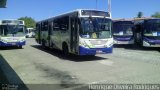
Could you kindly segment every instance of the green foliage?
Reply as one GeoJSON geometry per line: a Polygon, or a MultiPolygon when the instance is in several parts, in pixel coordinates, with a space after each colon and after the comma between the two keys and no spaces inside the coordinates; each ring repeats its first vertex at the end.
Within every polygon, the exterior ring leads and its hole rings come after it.
{"type": "Polygon", "coordinates": [[[156,12],[150,17],[159,18],[160,18],[160,12],[156,12]]]}
{"type": "Polygon", "coordinates": [[[18,19],[20,20],[24,20],[25,24],[26,27],[29,28],[35,28],[36,24],[35,20],[33,18],[29,17],[25,16],[27,17],[22,17],[18,19]]]}
{"type": "Polygon", "coordinates": [[[137,17],[138,18],[142,18],[143,16],[143,12],[138,12],[137,17]]]}

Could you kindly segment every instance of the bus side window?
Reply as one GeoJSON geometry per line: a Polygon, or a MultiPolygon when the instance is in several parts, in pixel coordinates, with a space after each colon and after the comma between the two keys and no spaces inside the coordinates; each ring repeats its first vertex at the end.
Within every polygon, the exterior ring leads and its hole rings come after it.
{"type": "Polygon", "coordinates": [[[69,16],[66,16],[60,19],[60,23],[61,21],[60,26],[60,30],[64,31],[68,30],[69,18],[69,16]]]}
{"type": "Polygon", "coordinates": [[[29,29],[28,28],[28,32],[31,33],[31,30],[29,29]]]}
{"type": "Polygon", "coordinates": [[[59,30],[59,26],[58,19],[55,19],[54,21],[53,28],[54,32],[55,31],[59,30]]]}
{"type": "Polygon", "coordinates": [[[36,31],[40,30],[39,29],[39,24],[36,24],[36,31]]]}
{"type": "Polygon", "coordinates": [[[45,29],[45,25],[46,24],[42,23],[42,27],[41,31],[44,31],[45,29]]]}
{"type": "Polygon", "coordinates": [[[2,30],[0,25],[0,36],[2,34],[2,30]]]}

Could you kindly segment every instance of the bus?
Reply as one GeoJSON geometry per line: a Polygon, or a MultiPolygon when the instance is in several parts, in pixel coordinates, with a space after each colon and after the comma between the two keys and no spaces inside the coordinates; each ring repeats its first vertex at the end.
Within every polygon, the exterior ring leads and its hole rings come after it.
{"type": "Polygon", "coordinates": [[[26,31],[26,38],[31,38],[35,37],[35,29],[33,28],[27,28],[26,31]]]}
{"type": "Polygon", "coordinates": [[[24,21],[20,20],[0,20],[0,47],[13,46],[19,46],[17,47],[22,48],[23,44],[24,46],[26,42],[25,35],[25,26],[24,21]]]}
{"type": "Polygon", "coordinates": [[[132,20],[128,20],[123,19],[119,20],[113,20],[113,32],[114,44],[134,44],[134,22],[132,20]]]}
{"type": "Polygon", "coordinates": [[[147,47],[160,47],[160,18],[146,18],[142,19],[135,19],[135,25],[136,29],[135,32],[136,42],[142,46],[147,47]]]}
{"type": "Polygon", "coordinates": [[[104,11],[80,9],[78,10],[77,10],[70,12],[44,20],[40,21],[36,23],[36,29],[37,33],[36,38],[35,38],[38,43],[45,47],[48,47],[57,49],[62,50],[65,55],[71,54],[78,55],[95,55],[98,53],[112,53],[113,40],[112,33],[112,22],[111,17],[109,13],[104,11]]]}

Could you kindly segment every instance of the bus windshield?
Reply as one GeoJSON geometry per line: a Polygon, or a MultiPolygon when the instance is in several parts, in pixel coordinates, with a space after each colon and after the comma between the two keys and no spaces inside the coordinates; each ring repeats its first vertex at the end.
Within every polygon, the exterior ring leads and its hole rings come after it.
{"type": "Polygon", "coordinates": [[[134,25],[133,24],[121,23],[114,23],[113,26],[113,35],[133,35],[133,27],[134,25]]]}
{"type": "Polygon", "coordinates": [[[111,19],[102,18],[92,17],[84,17],[86,18],[81,18],[81,22],[82,28],[80,31],[80,35],[82,38],[91,39],[102,39],[111,38],[111,19]]]}
{"type": "Polygon", "coordinates": [[[145,27],[144,32],[146,34],[151,34],[155,32],[160,32],[160,19],[155,19],[151,20],[147,20],[145,23],[144,29],[145,27]]]}
{"type": "Polygon", "coordinates": [[[0,35],[3,36],[15,36],[19,37],[20,36],[24,36],[25,32],[24,34],[24,26],[22,25],[2,25],[1,27],[0,25],[1,30],[0,28],[0,35]]]}

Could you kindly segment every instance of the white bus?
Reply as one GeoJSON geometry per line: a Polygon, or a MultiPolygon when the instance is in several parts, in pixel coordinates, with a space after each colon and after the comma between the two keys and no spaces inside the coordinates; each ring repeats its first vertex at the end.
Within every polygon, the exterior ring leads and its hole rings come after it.
{"type": "Polygon", "coordinates": [[[70,53],[77,55],[94,55],[98,53],[112,53],[113,40],[112,33],[112,23],[110,14],[108,12],[95,10],[85,10],[79,9],[81,10],[76,10],[71,12],[50,18],[36,23],[36,32],[37,30],[36,37],[36,41],[43,46],[57,49],[62,50],[65,55],[69,54],[70,53]]]}
{"type": "Polygon", "coordinates": [[[31,38],[35,37],[35,29],[33,28],[27,28],[26,31],[26,38],[31,38]]]}
{"type": "Polygon", "coordinates": [[[25,35],[25,26],[24,21],[20,20],[0,20],[0,47],[11,46],[19,46],[17,47],[22,48],[23,44],[24,46],[26,42],[25,35]]]}
{"type": "Polygon", "coordinates": [[[120,19],[118,20],[113,20],[113,32],[114,44],[128,44],[133,45],[134,43],[134,21],[131,19],[120,19]]]}
{"type": "Polygon", "coordinates": [[[142,18],[138,19],[138,18],[134,20],[135,24],[135,37],[136,43],[144,47],[160,47],[160,18],[144,18],[140,19],[142,18]]]}

